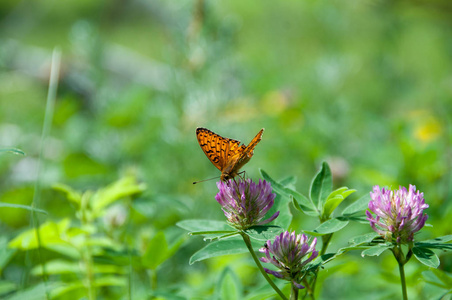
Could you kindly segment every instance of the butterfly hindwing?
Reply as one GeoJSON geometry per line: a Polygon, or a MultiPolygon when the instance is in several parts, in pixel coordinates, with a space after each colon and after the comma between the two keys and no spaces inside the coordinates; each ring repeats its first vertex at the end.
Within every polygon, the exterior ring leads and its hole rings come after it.
{"type": "Polygon", "coordinates": [[[264,129],[261,129],[259,132],[253,139],[249,144],[249,145],[245,147],[246,146],[242,145],[244,148],[241,154],[236,163],[236,165],[233,171],[238,172],[243,165],[247,163],[250,160],[254,153],[254,149],[256,146],[261,140],[264,129]]]}

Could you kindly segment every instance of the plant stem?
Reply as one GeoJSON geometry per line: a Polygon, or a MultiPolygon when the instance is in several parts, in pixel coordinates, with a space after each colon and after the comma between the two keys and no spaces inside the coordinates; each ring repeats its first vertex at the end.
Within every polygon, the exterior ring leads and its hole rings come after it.
{"type": "MultiPolygon", "coordinates": [[[[319,254],[319,256],[321,256],[325,254],[328,247],[330,241],[331,241],[333,234],[334,233],[332,233],[322,236],[322,248],[319,254]]],[[[313,273],[315,273],[314,278],[313,278],[310,286],[311,288],[306,293],[306,295],[310,294],[311,298],[314,299],[314,293],[316,285],[318,273],[319,270],[318,269],[313,273]]]]}
{"type": "Polygon", "coordinates": [[[291,287],[291,291],[290,300],[298,300],[298,292],[299,290],[292,282],[291,287]]]}
{"type": "Polygon", "coordinates": [[[400,263],[399,261],[399,269],[401,281],[402,288],[403,300],[408,300],[407,293],[405,277],[404,267],[403,263],[400,263]]]}
{"type": "Polygon", "coordinates": [[[289,300],[287,298],[268,276],[268,275],[263,268],[251,245],[251,242],[249,236],[242,232],[240,233],[247,247],[257,266],[264,277],[267,281],[281,298],[285,300],[289,300]]]}
{"type": "MultiPolygon", "coordinates": [[[[314,294],[314,292],[311,287],[310,284],[306,278],[304,278],[303,281],[303,285],[304,285],[306,289],[306,293],[304,295],[302,299],[305,299],[309,296],[311,300],[312,298],[313,300],[315,299],[314,294]]],[[[317,283],[316,282],[317,277],[315,277],[313,280],[313,284],[317,283]]],[[[314,275],[317,276],[317,270],[314,275]]]]}
{"type": "Polygon", "coordinates": [[[39,149],[39,156],[37,168],[37,178],[35,183],[32,204],[31,202],[32,212],[31,217],[33,226],[35,230],[38,247],[37,252],[39,261],[41,268],[45,290],[46,299],[50,299],[49,292],[47,284],[48,280],[48,275],[45,266],[42,250],[43,241],[42,241],[39,230],[40,224],[35,208],[39,207],[39,204],[41,196],[41,185],[44,162],[43,155],[45,148],[45,142],[50,132],[53,119],[57,88],[58,88],[58,81],[60,69],[61,56],[61,52],[58,48],[54,48],[52,55],[52,60],[50,76],[47,97],[44,120],[39,149]]]}
{"type": "Polygon", "coordinates": [[[94,278],[91,253],[91,252],[88,245],[84,255],[85,265],[87,278],[88,298],[89,300],[93,300],[97,298],[96,297],[94,286],[94,278]]]}
{"type": "Polygon", "coordinates": [[[404,256],[401,246],[399,244],[392,248],[392,251],[398,263],[400,276],[402,289],[403,300],[408,300],[406,284],[404,268],[404,264],[408,261],[404,256]]]}

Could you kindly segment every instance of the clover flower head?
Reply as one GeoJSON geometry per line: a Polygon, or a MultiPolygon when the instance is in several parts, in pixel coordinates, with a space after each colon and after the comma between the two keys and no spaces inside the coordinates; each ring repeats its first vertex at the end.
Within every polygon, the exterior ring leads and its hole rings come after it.
{"type": "Polygon", "coordinates": [[[304,234],[299,234],[297,235],[293,232],[286,231],[275,237],[273,244],[269,239],[259,251],[265,253],[265,257],[261,257],[260,260],[265,263],[271,263],[279,269],[279,271],[275,271],[264,268],[266,272],[284,280],[291,281],[293,285],[300,289],[305,288],[300,283],[300,282],[305,274],[305,266],[319,255],[315,249],[317,241],[315,237],[309,245],[308,237],[304,234]]]}
{"type": "Polygon", "coordinates": [[[369,209],[366,211],[367,219],[370,223],[371,227],[388,241],[395,241],[399,244],[413,241],[414,233],[418,231],[425,225],[428,215],[423,213],[424,209],[429,207],[424,200],[424,194],[417,191],[415,185],[409,185],[409,189],[400,186],[399,189],[394,191],[383,188],[381,190],[378,185],[373,187],[373,192],[370,193],[371,199],[368,206],[369,209]],[[371,215],[373,212],[376,216],[371,215]]]}
{"type": "Polygon", "coordinates": [[[237,180],[231,180],[224,182],[221,181],[216,184],[219,190],[215,198],[222,207],[222,209],[230,225],[238,229],[243,230],[255,225],[261,225],[266,224],[274,220],[279,215],[279,211],[272,215],[269,219],[262,221],[266,213],[270,210],[273,205],[276,194],[272,193],[272,188],[269,182],[259,180],[259,183],[255,183],[250,179],[245,180],[241,179],[237,180]]]}

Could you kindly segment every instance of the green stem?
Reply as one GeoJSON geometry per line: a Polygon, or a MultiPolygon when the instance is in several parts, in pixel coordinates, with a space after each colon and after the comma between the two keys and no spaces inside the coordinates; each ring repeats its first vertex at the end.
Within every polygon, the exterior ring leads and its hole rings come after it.
{"type": "Polygon", "coordinates": [[[291,291],[290,300],[298,300],[298,294],[299,290],[292,282],[291,287],[291,291]]]}
{"type": "Polygon", "coordinates": [[[157,274],[156,270],[150,270],[151,289],[154,290],[158,289],[157,288],[157,274]]]}
{"type": "Polygon", "coordinates": [[[268,276],[268,275],[263,268],[251,245],[251,242],[249,236],[242,232],[240,233],[247,247],[257,266],[264,277],[271,286],[280,297],[285,300],[289,300],[287,298],[268,276]]]}
{"type": "MultiPolygon", "coordinates": [[[[86,277],[85,282],[88,294],[88,300],[96,300],[96,292],[94,282],[94,276],[93,261],[91,249],[91,245],[88,243],[90,239],[90,233],[85,233],[85,244],[81,250],[81,255],[84,265],[86,277]]],[[[80,217],[79,217],[82,224],[82,227],[86,227],[92,224],[92,220],[89,216],[89,212],[88,203],[91,198],[91,194],[89,192],[85,192],[82,196],[80,208],[79,212],[80,217]]]]}
{"type": "Polygon", "coordinates": [[[37,169],[37,178],[35,183],[32,204],[31,202],[32,212],[31,217],[33,226],[35,229],[38,247],[37,251],[43,277],[46,299],[50,299],[49,292],[47,284],[48,280],[48,276],[44,262],[45,260],[43,256],[42,249],[43,242],[39,231],[40,223],[35,210],[39,205],[41,194],[41,184],[44,162],[43,155],[45,148],[45,142],[50,132],[54,113],[54,109],[56,98],[56,94],[58,86],[58,82],[61,58],[61,52],[58,48],[54,48],[52,55],[52,60],[50,76],[44,120],[39,149],[39,157],[37,169]]]}
{"type": "Polygon", "coordinates": [[[398,263],[400,276],[402,289],[403,300],[408,300],[407,292],[405,275],[404,268],[404,264],[408,261],[404,256],[401,246],[399,244],[392,248],[392,251],[398,263]]]}
{"type": "Polygon", "coordinates": [[[408,300],[406,284],[405,277],[404,267],[403,263],[399,263],[399,269],[401,281],[402,288],[403,300],[408,300]]]}
{"type": "MultiPolygon", "coordinates": [[[[302,299],[306,299],[309,296],[311,300],[312,298],[313,300],[315,299],[313,290],[312,289],[310,284],[306,278],[306,276],[303,280],[303,285],[305,286],[306,292],[303,297],[302,299]]],[[[316,281],[316,277],[313,279],[313,283],[314,285],[316,281]]],[[[317,276],[317,272],[314,274],[316,274],[315,276],[317,276]]]]}
{"type": "Polygon", "coordinates": [[[408,254],[406,259],[404,253],[403,255],[402,246],[398,244],[393,249],[392,247],[392,252],[399,265],[400,281],[402,285],[402,294],[403,300],[408,300],[408,295],[406,289],[405,270],[403,266],[407,263],[408,259],[411,258],[411,249],[408,251],[409,255],[408,254]]]}
{"type": "MultiPolygon", "coordinates": [[[[319,256],[321,256],[325,254],[329,244],[332,238],[333,234],[334,233],[332,233],[322,236],[322,248],[319,254],[319,256]]],[[[307,290],[306,295],[310,294],[311,299],[314,299],[314,293],[316,285],[318,273],[318,268],[315,272],[314,278],[312,280],[310,287],[311,287],[310,290],[307,290]]]]}
{"type": "MultiPolygon", "coordinates": [[[[95,300],[96,298],[95,290],[94,285],[94,275],[92,262],[92,258],[90,246],[86,246],[86,248],[84,251],[83,256],[82,256],[84,261],[86,274],[86,281],[88,292],[88,299],[91,300],[95,300]]],[[[85,238],[89,239],[89,235],[85,238]]]]}

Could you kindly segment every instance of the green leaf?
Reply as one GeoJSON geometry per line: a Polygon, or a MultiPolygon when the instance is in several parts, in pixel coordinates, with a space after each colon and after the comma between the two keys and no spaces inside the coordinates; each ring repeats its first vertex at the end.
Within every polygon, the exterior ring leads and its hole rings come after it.
{"type": "Polygon", "coordinates": [[[69,257],[75,260],[80,260],[81,258],[81,253],[72,245],[65,243],[67,244],[48,244],[47,243],[46,248],[62,255],[66,257],[69,257]]]}
{"type": "Polygon", "coordinates": [[[74,203],[79,207],[81,202],[82,196],[82,194],[76,191],[69,186],[68,185],[60,184],[56,184],[52,186],[53,189],[64,193],[66,194],[67,199],[74,203]]]}
{"type": "MultiPolygon", "coordinates": [[[[1,275],[2,271],[7,264],[16,252],[16,250],[15,249],[11,249],[7,247],[8,243],[8,240],[6,236],[2,236],[1,238],[0,236],[0,273],[1,275]]],[[[1,292],[0,294],[1,296],[1,292]]]]}
{"type": "MultiPolygon", "coordinates": [[[[73,292],[79,289],[87,289],[84,283],[80,281],[73,280],[73,281],[63,284],[65,285],[49,288],[51,297],[49,298],[54,299],[70,292],[73,292]]],[[[117,286],[121,287],[126,286],[126,279],[122,276],[116,276],[110,275],[112,276],[107,276],[99,277],[94,279],[94,286],[98,288],[108,286],[117,286]]],[[[74,297],[69,297],[66,299],[71,299],[74,297]]],[[[25,299],[31,299],[29,298],[22,298],[25,299]]],[[[47,299],[46,297],[42,299],[47,299]]]]}
{"type": "Polygon", "coordinates": [[[369,248],[369,246],[346,246],[348,247],[343,247],[337,250],[336,255],[340,255],[347,252],[355,250],[364,250],[369,248]]]}
{"type": "Polygon", "coordinates": [[[142,263],[144,267],[154,270],[169,257],[167,255],[169,248],[168,250],[168,245],[165,236],[164,232],[160,231],[149,241],[147,248],[145,252],[142,257],[142,263]]]}
{"type": "Polygon", "coordinates": [[[289,206],[289,202],[283,201],[281,201],[281,195],[277,194],[274,205],[273,206],[267,213],[263,220],[265,220],[271,217],[275,213],[279,210],[279,214],[277,218],[270,223],[270,224],[282,227],[283,228],[288,228],[292,222],[293,216],[289,206]]]}
{"type": "MultiPolygon", "coordinates": [[[[30,287],[31,288],[23,289],[14,294],[10,297],[7,298],[7,300],[25,300],[23,299],[32,300],[45,300],[47,299],[45,291],[46,291],[46,286],[43,282],[38,284],[30,287]]],[[[47,288],[51,289],[51,287],[47,285],[47,288]]]]}
{"type": "Polygon", "coordinates": [[[285,230],[284,229],[278,226],[270,225],[258,225],[260,226],[255,226],[248,228],[245,232],[250,238],[261,241],[273,240],[277,235],[278,235],[285,230]]]}
{"type": "Polygon", "coordinates": [[[364,215],[360,216],[359,215],[356,215],[352,216],[343,216],[337,217],[346,220],[357,222],[363,224],[369,225],[369,221],[365,218],[368,218],[364,215]]]}
{"type": "Polygon", "coordinates": [[[0,149],[0,153],[5,152],[9,152],[17,155],[21,155],[25,156],[26,154],[22,150],[15,148],[3,148],[5,149],[0,149]]]}
{"type": "Polygon", "coordinates": [[[39,209],[24,205],[19,204],[15,204],[11,203],[0,202],[0,207],[4,207],[17,208],[23,209],[31,211],[35,211],[39,213],[41,213],[47,215],[47,212],[44,210],[39,209]]]}
{"type": "Polygon", "coordinates": [[[297,210],[307,215],[315,217],[320,215],[320,214],[317,210],[313,210],[309,207],[304,205],[303,204],[298,202],[292,195],[290,195],[290,199],[297,210]]]}
{"type": "Polygon", "coordinates": [[[439,266],[440,262],[438,257],[434,252],[427,248],[419,247],[414,246],[412,249],[414,256],[423,264],[429,267],[436,268],[439,266]]]}
{"type": "Polygon", "coordinates": [[[143,298],[146,299],[166,300],[187,300],[187,297],[175,295],[174,291],[173,291],[170,289],[166,288],[162,288],[162,290],[150,290],[148,293],[148,298],[143,298]]]}
{"type": "Polygon", "coordinates": [[[334,259],[337,255],[337,253],[326,253],[326,254],[319,256],[312,262],[306,267],[306,270],[310,270],[313,271],[315,270],[322,265],[323,265],[329,262],[334,259]]]}
{"type": "Polygon", "coordinates": [[[340,230],[346,226],[349,222],[348,220],[340,220],[335,218],[324,222],[324,223],[320,224],[317,228],[312,231],[303,231],[306,233],[316,236],[320,236],[328,234],[339,231],[340,230]]]}
{"type": "Polygon", "coordinates": [[[378,256],[386,250],[390,249],[393,246],[390,244],[379,244],[375,246],[373,246],[371,247],[363,251],[362,250],[361,256],[363,257],[367,255],[368,256],[378,256]]]}
{"type": "MultiPolygon", "coordinates": [[[[67,261],[65,260],[58,259],[47,262],[45,265],[45,270],[46,274],[52,275],[59,274],[81,274],[80,263],[67,261]]],[[[35,276],[43,275],[42,270],[43,272],[42,267],[41,265],[37,265],[31,270],[31,274],[35,276]]]]}
{"type": "MultiPolygon", "coordinates": [[[[40,236],[42,246],[47,247],[48,245],[59,244],[66,245],[67,241],[64,240],[60,237],[65,236],[70,224],[70,219],[64,219],[57,223],[50,221],[45,223],[40,226],[38,232],[40,236]]],[[[36,236],[36,229],[30,229],[20,234],[9,243],[9,247],[23,250],[27,250],[36,249],[38,246],[38,242],[36,236]]]]}
{"type": "Polygon", "coordinates": [[[16,283],[9,281],[4,280],[0,281],[0,297],[3,295],[10,293],[11,293],[17,289],[18,287],[16,283]]]}
{"type": "Polygon", "coordinates": [[[296,181],[297,181],[297,177],[293,176],[289,176],[285,178],[281,180],[280,179],[280,184],[283,186],[288,187],[286,186],[291,186],[295,185],[296,181]]]}
{"type": "Polygon", "coordinates": [[[436,268],[434,268],[427,271],[422,272],[423,278],[424,276],[425,281],[436,286],[440,287],[444,289],[451,289],[452,291],[452,274],[436,268]]]}
{"type": "Polygon", "coordinates": [[[93,194],[90,200],[90,203],[95,216],[100,216],[104,212],[104,208],[116,201],[120,199],[128,196],[132,196],[143,192],[146,188],[145,184],[137,182],[136,178],[133,176],[128,176],[123,178],[122,178],[108,186],[99,190],[93,194]]]}
{"type": "Polygon", "coordinates": [[[325,204],[323,208],[323,214],[322,214],[325,219],[329,218],[332,213],[337,207],[344,200],[351,194],[355,192],[357,190],[350,190],[346,187],[342,187],[332,192],[327,198],[325,204]]]}
{"type": "Polygon", "coordinates": [[[98,278],[97,277],[94,281],[94,286],[98,287],[109,286],[126,286],[127,283],[125,278],[122,276],[115,276],[111,275],[113,276],[105,276],[98,278]]]}
{"type": "Polygon", "coordinates": [[[176,223],[177,226],[181,228],[191,232],[212,231],[231,231],[231,227],[224,221],[220,221],[200,219],[193,219],[189,220],[184,220],[176,223]]]}
{"type": "Polygon", "coordinates": [[[241,283],[237,275],[228,267],[226,267],[221,274],[219,280],[217,284],[217,291],[218,299],[227,300],[236,300],[243,299],[243,293],[241,283]]]}
{"type": "Polygon", "coordinates": [[[316,205],[319,211],[323,211],[323,207],[326,200],[328,196],[332,191],[333,184],[332,183],[332,178],[331,171],[328,164],[324,161],[320,170],[316,175],[313,180],[310,187],[310,193],[309,193],[311,201],[316,205]]]}
{"type": "MultiPolygon", "coordinates": [[[[75,262],[59,259],[54,260],[50,261],[45,264],[45,272],[50,275],[63,274],[72,274],[83,275],[83,271],[79,262],[75,262]]],[[[125,273],[124,267],[108,264],[99,264],[97,263],[93,265],[93,272],[96,274],[108,273],[121,274],[125,273]]],[[[41,266],[37,265],[32,269],[31,274],[35,276],[41,276],[43,271],[41,266]]]]}
{"type": "Polygon", "coordinates": [[[177,240],[170,246],[167,242],[164,232],[160,230],[148,243],[147,248],[145,252],[141,257],[142,265],[152,270],[156,270],[162,263],[174,255],[180,247],[186,238],[182,237],[177,240]]]}
{"type": "Polygon", "coordinates": [[[305,196],[300,193],[296,191],[286,187],[272,179],[264,170],[260,169],[261,174],[265,180],[271,183],[273,190],[277,193],[282,196],[289,197],[290,201],[290,194],[294,198],[299,201],[296,205],[297,205],[297,209],[308,215],[313,216],[318,216],[319,214],[316,207],[312,201],[305,196]]]}
{"type": "Polygon", "coordinates": [[[342,215],[347,216],[354,215],[352,214],[358,213],[362,213],[368,208],[368,204],[370,201],[370,195],[371,194],[367,193],[354,202],[352,203],[348,206],[342,211],[342,215]]]}
{"type": "Polygon", "coordinates": [[[85,285],[83,282],[74,280],[73,281],[65,283],[64,285],[55,287],[51,290],[50,291],[50,298],[53,299],[60,297],[65,294],[70,293],[68,292],[73,292],[79,289],[86,289],[85,285]]]}
{"type": "Polygon", "coordinates": [[[427,244],[446,243],[452,241],[452,235],[445,235],[447,236],[443,236],[432,239],[421,241],[420,242],[420,243],[427,244]]]}
{"type": "Polygon", "coordinates": [[[226,231],[200,231],[190,232],[189,235],[202,235],[206,236],[206,239],[211,239],[218,238],[226,236],[230,236],[236,234],[240,233],[239,232],[238,230],[228,230],[226,231]]]}
{"type": "MultiPolygon", "coordinates": [[[[208,244],[203,248],[198,251],[190,257],[189,263],[190,265],[198,261],[204,260],[209,258],[227,255],[245,253],[249,251],[242,239],[225,239],[223,240],[216,241],[208,244]]],[[[264,243],[259,243],[251,240],[253,248],[260,248],[264,243]]]]}
{"type": "Polygon", "coordinates": [[[415,246],[423,248],[438,249],[446,250],[447,251],[451,251],[452,249],[452,244],[448,242],[452,241],[452,235],[447,235],[445,236],[444,236],[433,239],[417,242],[415,242],[415,246]]]}
{"type": "Polygon", "coordinates": [[[354,237],[349,240],[349,243],[354,246],[357,246],[369,243],[373,241],[376,237],[379,237],[379,234],[375,232],[371,232],[366,234],[354,237]]]}

